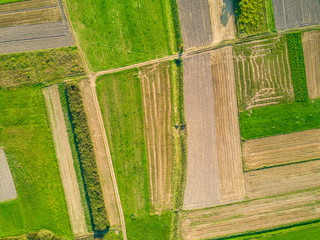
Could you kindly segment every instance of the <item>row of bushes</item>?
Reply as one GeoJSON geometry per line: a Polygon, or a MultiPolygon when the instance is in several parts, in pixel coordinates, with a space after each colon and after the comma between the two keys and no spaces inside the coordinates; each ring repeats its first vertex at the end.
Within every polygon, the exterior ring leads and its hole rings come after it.
{"type": "Polygon", "coordinates": [[[93,225],[95,231],[104,231],[109,227],[109,223],[103,197],[101,185],[94,152],[93,144],[91,138],[90,133],[87,122],[87,118],[82,101],[79,86],[73,83],[66,83],[66,91],[67,99],[73,130],[81,164],[81,167],[84,178],[85,185],[89,201],[90,209],[93,225]]]}
{"type": "Polygon", "coordinates": [[[173,16],[174,29],[175,33],[176,43],[176,50],[177,52],[181,51],[182,43],[181,27],[180,22],[178,7],[176,0],[170,0],[171,7],[173,16]]]}
{"type": "Polygon", "coordinates": [[[288,46],[289,60],[291,72],[291,76],[294,90],[295,100],[299,102],[308,100],[308,91],[306,77],[306,73],[304,59],[303,48],[302,44],[301,33],[293,33],[287,35],[287,42],[288,46]]]}
{"type": "Polygon", "coordinates": [[[61,240],[63,239],[59,237],[52,233],[51,231],[43,229],[38,232],[32,232],[28,234],[26,234],[16,237],[0,238],[0,240],[61,240]]]}

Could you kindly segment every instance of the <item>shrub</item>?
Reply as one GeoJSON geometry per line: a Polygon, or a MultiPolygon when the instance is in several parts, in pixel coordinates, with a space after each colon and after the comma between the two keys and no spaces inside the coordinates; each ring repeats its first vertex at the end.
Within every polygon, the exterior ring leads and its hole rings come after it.
{"type": "Polygon", "coordinates": [[[101,185],[96,163],[93,145],[91,138],[90,133],[87,122],[87,118],[82,101],[79,86],[72,83],[66,83],[66,91],[67,99],[73,130],[81,164],[82,171],[84,178],[85,185],[89,201],[90,208],[94,229],[96,231],[102,231],[106,230],[109,226],[109,222],[107,216],[107,212],[105,208],[101,185]]]}

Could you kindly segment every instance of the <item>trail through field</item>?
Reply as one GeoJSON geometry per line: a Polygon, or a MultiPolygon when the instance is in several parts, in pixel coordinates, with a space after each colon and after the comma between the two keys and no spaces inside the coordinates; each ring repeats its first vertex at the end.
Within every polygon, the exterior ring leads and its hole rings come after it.
{"type": "Polygon", "coordinates": [[[53,137],[55,145],[55,148],[59,166],[61,178],[64,189],[65,196],[67,204],[72,230],[75,235],[79,235],[86,234],[87,230],[84,212],[82,207],[80,193],[75,171],[74,166],[70,145],[67,132],[62,108],[57,84],[52,86],[44,89],[44,94],[50,120],[53,137]]]}
{"type": "Polygon", "coordinates": [[[170,63],[167,62],[140,68],[139,75],[141,82],[144,110],[144,117],[145,131],[148,155],[149,164],[151,196],[151,203],[156,211],[161,211],[172,207],[170,203],[172,195],[172,167],[173,163],[172,154],[172,143],[171,139],[172,135],[171,130],[171,103],[170,68],[170,63]]]}
{"type": "Polygon", "coordinates": [[[95,82],[91,80],[85,80],[80,83],[80,88],[84,106],[88,119],[88,123],[94,147],[95,154],[100,178],[101,182],[104,200],[111,226],[114,227],[118,227],[121,225],[122,229],[122,233],[125,240],[127,239],[126,234],[124,217],[116,180],[114,170],[107,138],[104,126],[100,108],[97,97],[95,87],[95,82]]]}
{"type": "Polygon", "coordinates": [[[308,160],[316,159],[320,159],[320,130],[316,129],[317,130],[311,130],[282,135],[263,138],[250,140],[243,142],[243,156],[246,168],[249,169],[254,169],[261,168],[267,166],[271,166],[303,161],[308,160]]]}
{"type": "Polygon", "coordinates": [[[316,31],[312,31],[304,32],[302,35],[303,49],[305,61],[306,73],[308,88],[309,97],[312,99],[319,98],[320,96],[320,40],[320,31],[318,30],[316,31]]]}
{"type": "Polygon", "coordinates": [[[0,150],[0,202],[7,201],[17,198],[17,194],[16,190],[12,176],[7,160],[5,153],[1,148],[0,150]]]}
{"type": "Polygon", "coordinates": [[[278,226],[291,224],[309,220],[314,220],[320,218],[320,189],[316,190],[271,198],[267,198],[229,205],[207,209],[185,212],[182,221],[182,237],[187,240],[196,239],[207,239],[244,233],[250,231],[265,230],[274,228],[278,226]]]}

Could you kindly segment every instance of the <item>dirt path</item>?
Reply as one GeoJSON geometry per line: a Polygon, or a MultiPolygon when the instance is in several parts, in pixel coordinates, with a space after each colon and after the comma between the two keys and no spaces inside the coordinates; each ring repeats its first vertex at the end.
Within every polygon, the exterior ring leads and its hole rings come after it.
{"type": "Polygon", "coordinates": [[[76,235],[81,235],[87,233],[87,229],[83,210],[81,202],[80,192],[73,163],[73,160],[70,146],[65,124],[64,117],[57,85],[55,85],[44,89],[44,94],[49,115],[56,153],[59,165],[60,172],[63,185],[70,218],[70,221],[73,232],[76,235]]]}
{"type": "Polygon", "coordinates": [[[11,200],[17,198],[17,194],[14,183],[9,166],[8,165],[7,159],[5,153],[1,148],[0,151],[0,202],[11,200]]]}

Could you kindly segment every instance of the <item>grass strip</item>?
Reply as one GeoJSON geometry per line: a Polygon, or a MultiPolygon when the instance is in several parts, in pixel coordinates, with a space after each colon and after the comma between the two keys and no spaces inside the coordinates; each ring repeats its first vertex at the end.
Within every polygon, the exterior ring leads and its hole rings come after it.
{"type": "Polygon", "coordinates": [[[27,1],[25,0],[0,0],[0,5],[3,4],[12,3],[16,2],[27,1]]]}
{"type": "Polygon", "coordinates": [[[174,30],[176,41],[176,50],[178,53],[181,49],[183,43],[181,31],[181,26],[180,22],[179,13],[177,2],[176,0],[170,0],[171,7],[172,11],[173,18],[174,30]]]}
{"type": "Polygon", "coordinates": [[[276,32],[276,28],[275,24],[274,13],[273,4],[272,0],[265,0],[266,4],[266,8],[267,18],[268,28],[270,32],[276,32]]]}
{"type": "Polygon", "coordinates": [[[303,50],[301,33],[294,33],[286,35],[287,39],[289,57],[289,61],[290,65],[292,81],[294,90],[295,97],[295,101],[301,102],[302,101],[307,101],[308,99],[308,90],[306,78],[306,73],[304,59],[304,55],[303,50]]]}
{"type": "Polygon", "coordinates": [[[277,135],[307,130],[320,128],[320,98],[314,101],[302,102],[297,102],[286,104],[275,105],[258,108],[246,111],[240,113],[240,130],[242,139],[246,140],[277,135]]]}
{"type": "Polygon", "coordinates": [[[65,83],[66,90],[67,100],[69,108],[73,130],[81,163],[82,173],[83,173],[85,185],[90,203],[90,207],[93,225],[95,231],[105,231],[109,227],[109,223],[102,193],[102,188],[101,188],[99,175],[95,158],[94,150],[87,121],[87,117],[84,108],[80,91],[79,86],[73,83],[65,83]]]}

